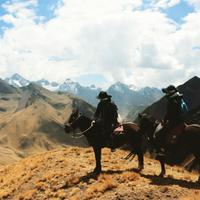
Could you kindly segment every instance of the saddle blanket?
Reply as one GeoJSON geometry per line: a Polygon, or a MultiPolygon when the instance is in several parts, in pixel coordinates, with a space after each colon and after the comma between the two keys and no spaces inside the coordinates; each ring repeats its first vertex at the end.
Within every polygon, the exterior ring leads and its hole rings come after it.
{"type": "Polygon", "coordinates": [[[117,134],[122,134],[124,130],[122,125],[114,129],[113,133],[116,135],[117,134]]]}

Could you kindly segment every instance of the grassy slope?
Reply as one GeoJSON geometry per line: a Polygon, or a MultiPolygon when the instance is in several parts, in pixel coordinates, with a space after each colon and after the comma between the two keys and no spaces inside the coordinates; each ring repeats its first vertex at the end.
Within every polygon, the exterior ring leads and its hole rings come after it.
{"type": "Polygon", "coordinates": [[[158,162],[147,158],[145,160],[145,169],[140,175],[132,169],[137,167],[137,160],[135,159],[131,162],[121,159],[126,156],[127,152],[121,150],[111,153],[109,149],[104,149],[102,161],[104,173],[97,178],[92,177],[90,173],[93,169],[94,165],[94,160],[93,153],[91,148],[81,148],[69,147],[51,151],[26,158],[14,164],[6,166],[0,168],[0,199],[32,199],[36,200],[51,199],[69,199],[74,200],[103,199],[125,199],[123,200],[160,199],[168,200],[175,199],[187,199],[194,200],[198,199],[199,191],[199,186],[195,182],[197,178],[197,174],[193,173],[189,173],[178,167],[167,167],[167,176],[164,178],[156,177],[160,170],[158,162]]]}

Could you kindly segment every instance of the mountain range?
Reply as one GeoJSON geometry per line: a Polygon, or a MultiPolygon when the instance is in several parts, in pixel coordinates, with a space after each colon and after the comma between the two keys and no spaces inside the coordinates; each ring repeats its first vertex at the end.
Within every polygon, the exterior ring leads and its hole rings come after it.
{"type": "MultiPolygon", "coordinates": [[[[35,83],[29,83],[28,85],[21,87],[15,87],[0,79],[0,165],[9,163],[38,152],[49,150],[68,145],[83,146],[87,146],[88,144],[84,138],[74,139],[64,133],[64,129],[63,125],[66,120],[74,108],[78,108],[83,114],[89,117],[92,117],[95,110],[95,107],[78,97],[68,92],[54,91],[50,91],[35,83]]],[[[178,88],[183,95],[186,102],[188,104],[189,110],[187,117],[187,122],[200,123],[200,78],[194,77],[178,87],[178,88]]],[[[157,119],[162,119],[164,115],[166,106],[165,97],[162,98],[147,108],[143,105],[136,107],[133,106],[140,103],[140,101],[136,99],[142,97],[138,95],[131,101],[132,105],[129,110],[129,119],[132,120],[136,117],[135,113],[141,111],[147,112],[154,116],[157,119]]],[[[114,99],[122,99],[117,103],[122,105],[127,103],[129,96],[129,89],[127,89],[126,85],[119,82],[109,88],[108,92],[112,94],[114,99]]],[[[143,101],[148,103],[146,97],[152,94],[152,87],[149,95],[148,88],[143,89],[143,101]]]]}
{"type": "Polygon", "coordinates": [[[0,153],[0,164],[6,164],[35,153],[44,151],[68,145],[84,146],[88,145],[84,138],[76,139],[72,139],[69,135],[65,135],[63,123],[67,120],[73,109],[78,107],[81,112],[90,118],[94,112],[94,107],[90,105],[86,102],[68,93],[52,92],[34,83],[30,83],[29,85],[19,88],[12,86],[3,80],[0,80],[0,153]]]}
{"type": "MultiPolygon", "coordinates": [[[[162,91],[157,88],[150,87],[138,88],[132,85],[127,85],[121,82],[117,82],[108,87],[107,91],[113,98],[113,100],[117,105],[120,113],[124,118],[133,107],[136,111],[136,114],[141,107],[143,108],[148,106],[157,100],[162,96],[162,91]]],[[[77,82],[72,81],[72,80],[68,78],[62,83],[50,82],[50,81],[43,79],[34,82],[34,83],[43,87],[51,91],[67,92],[79,97],[87,102],[95,107],[99,101],[95,98],[102,89],[94,85],[88,86],[83,86],[77,82]]],[[[18,88],[26,86],[32,82],[27,80],[18,74],[14,74],[10,77],[5,79],[7,83],[14,86],[18,88]]]]}

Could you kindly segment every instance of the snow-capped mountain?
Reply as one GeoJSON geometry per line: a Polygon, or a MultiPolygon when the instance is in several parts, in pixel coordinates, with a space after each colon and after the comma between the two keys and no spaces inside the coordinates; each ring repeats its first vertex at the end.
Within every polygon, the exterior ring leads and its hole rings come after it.
{"type": "Polygon", "coordinates": [[[68,78],[63,82],[65,83],[60,84],[58,89],[59,91],[68,92],[72,93],[77,95],[79,91],[79,89],[81,86],[78,82],[74,82],[70,79],[68,78]]]}
{"type": "Polygon", "coordinates": [[[121,113],[125,115],[131,110],[134,108],[138,107],[142,107],[141,108],[149,105],[156,101],[163,95],[160,89],[148,87],[140,88],[133,87],[132,85],[127,85],[123,83],[119,82],[116,82],[116,83],[110,86],[107,91],[108,91],[108,93],[112,95],[112,98],[118,106],[121,113]]]}
{"type": "MultiPolygon", "coordinates": [[[[101,90],[101,88],[97,88],[95,85],[87,86],[83,86],[81,85],[77,82],[72,81],[71,79],[67,78],[64,82],[60,83],[55,82],[51,82],[45,79],[43,79],[33,82],[51,91],[55,91],[68,92],[73,94],[77,96],[95,106],[96,104],[97,106],[97,101],[96,97],[97,95],[101,90]]],[[[7,83],[16,87],[23,87],[28,85],[32,82],[25,79],[20,75],[19,74],[15,74],[10,77],[5,79],[5,80],[7,83]]]]}
{"type": "Polygon", "coordinates": [[[10,77],[5,79],[5,80],[7,83],[16,87],[21,87],[26,86],[31,82],[27,80],[20,75],[16,73],[14,74],[10,77]]]}
{"type": "MultiPolygon", "coordinates": [[[[156,88],[152,88],[148,87],[142,88],[135,87],[134,85],[127,85],[121,82],[117,82],[110,86],[106,91],[112,96],[112,100],[116,103],[119,109],[119,112],[125,115],[134,107],[143,107],[147,106],[156,101],[162,96],[162,92],[156,88]]],[[[98,88],[94,85],[88,86],[83,86],[77,82],[75,82],[68,78],[62,83],[51,82],[45,79],[43,79],[33,82],[49,90],[53,91],[68,92],[81,98],[82,99],[95,106],[97,105],[98,101],[96,97],[101,90],[101,88],[98,88]]],[[[25,79],[18,74],[15,74],[9,78],[4,79],[10,84],[16,87],[20,87],[25,86],[31,83],[31,82],[25,79]]]]}
{"type": "Polygon", "coordinates": [[[41,80],[34,82],[37,84],[49,90],[53,91],[57,91],[59,88],[60,84],[59,84],[56,82],[49,82],[48,80],[42,79],[41,80]]]}

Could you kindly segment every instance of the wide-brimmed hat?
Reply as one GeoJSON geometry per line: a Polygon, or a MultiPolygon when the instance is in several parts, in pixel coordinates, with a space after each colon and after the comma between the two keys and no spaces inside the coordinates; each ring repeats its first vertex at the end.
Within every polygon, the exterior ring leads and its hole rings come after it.
{"type": "Polygon", "coordinates": [[[178,90],[174,85],[170,85],[166,88],[164,88],[163,87],[162,92],[168,94],[173,94],[179,91],[178,90]]]}
{"type": "Polygon", "coordinates": [[[180,94],[177,88],[173,85],[169,85],[167,88],[164,88],[163,87],[162,92],[166,94],[166,96],[174,97],[178,97],[176,96],[182,97],[183,95],[184,94],[180,94]]]}
{"type": "Polygon", "coordinates": [[[112,96],[107,94],[107,92],[103,91],[101,91],[96,98],[99,99],[105,99],[113,97],[112,96]]]}

